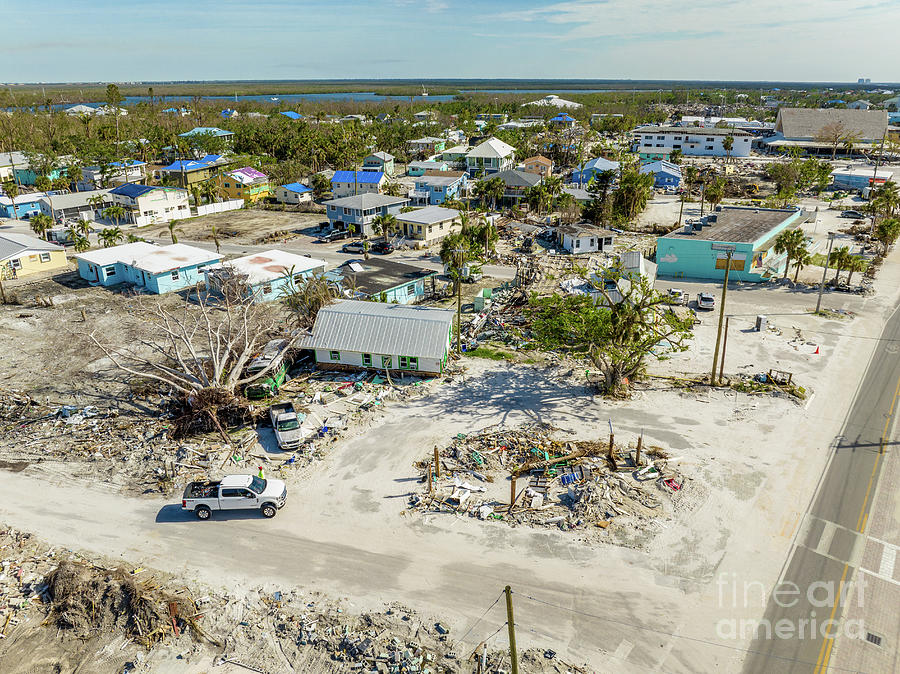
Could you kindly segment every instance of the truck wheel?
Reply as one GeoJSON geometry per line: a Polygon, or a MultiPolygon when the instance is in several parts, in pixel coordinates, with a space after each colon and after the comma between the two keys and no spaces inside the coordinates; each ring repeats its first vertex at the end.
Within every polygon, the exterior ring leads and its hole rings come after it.
{"type": "Polygon", "coordinates": [[[261,511],[264,517],[271,518],[275,516],[277,512],[276,506],[270,504],[262,505],[261,511]]]}
{"type": "Polygon", "coordinates": [[[197,518],[201,520],[208,520],[211,516],[211,510],[206,506],[199,506],[195,511],[197,518]]]}

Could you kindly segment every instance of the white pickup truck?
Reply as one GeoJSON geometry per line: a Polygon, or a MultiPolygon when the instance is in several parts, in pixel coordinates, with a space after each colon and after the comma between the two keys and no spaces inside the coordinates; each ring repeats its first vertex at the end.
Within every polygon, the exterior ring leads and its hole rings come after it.
{"type": "Polygon", "coordinates": [[[272,404],[269,409],[269,414],[279,448],[283,450],[293,450],[299,448],[302,440],[302,432],[300,426],[303,419],[298,416],[292,402],[272,404]]]}
{"type": "Polygon", "coordinates": [[[267,480],[253,475],[230,475],[217,482],[190,482],[185,489],[182,501],[182,510],[193,511],[200,520],[208,520],[214,510],[239,510],[258,509],[267,519],[272,517],[286,504],[287,492],[284,481],[273,479],[267,480]]]}

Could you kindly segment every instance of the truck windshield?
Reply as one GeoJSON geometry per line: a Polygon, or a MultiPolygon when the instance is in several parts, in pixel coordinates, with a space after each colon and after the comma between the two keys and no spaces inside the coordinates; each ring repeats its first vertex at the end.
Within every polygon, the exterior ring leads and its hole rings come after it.
{"type": "Polygon", "coordinates": [[[266,488],[267,480],[257,477],[253,477],[251,482],[249,486],[251,490],[258,494],[262,494],[266,488]]]}
{"type": "Polygon", "coordinates": [[[300,425],[298,420],[296,418],[278,422],[278,431],[287,431],[294,430],[298,429],[300,425]]]}

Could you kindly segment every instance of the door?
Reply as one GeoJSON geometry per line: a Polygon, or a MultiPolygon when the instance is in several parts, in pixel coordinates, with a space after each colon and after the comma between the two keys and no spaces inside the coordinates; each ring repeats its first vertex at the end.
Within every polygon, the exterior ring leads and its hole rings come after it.
{"type": "Polygon", "coordinates": [[[248,500],[245,498],[244,489],[237,488],[221,489],[219,502],[221,510],[235,510],[245,508],[248,500]]]}

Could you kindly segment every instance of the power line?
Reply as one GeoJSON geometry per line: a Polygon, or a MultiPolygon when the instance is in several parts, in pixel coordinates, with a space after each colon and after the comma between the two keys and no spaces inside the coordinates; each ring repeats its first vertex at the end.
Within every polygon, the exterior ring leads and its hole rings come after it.
{"type": "Polygon", "coordinates": [[[461,643],[464,642],[466,638],[484,618],[497,604],[504,595],[505,594],[501,592],[494,601],[481,615],[472,625],[463,636],[456,640],[455,646],[461,643]]]}
{"type": "MultiPolygon", "coordinates": [[[[658,629],[594,614],[572,608],[559,605],[528,595],[514,593],[519,596],[550,607],[580,615],[628,627],[642,630],[671,638],[684,640],[711,646],[718,647],[749,654],[757,654],[783,661],[811,665],[815,665],[813,662],[778,655],[761,651],[735,646],[731,646],[706,639],[677,634],[658,629]]],[[[829,669],[838,671],[857,672],[857,669],[852,669],[829,666],[829,669]]]]}

